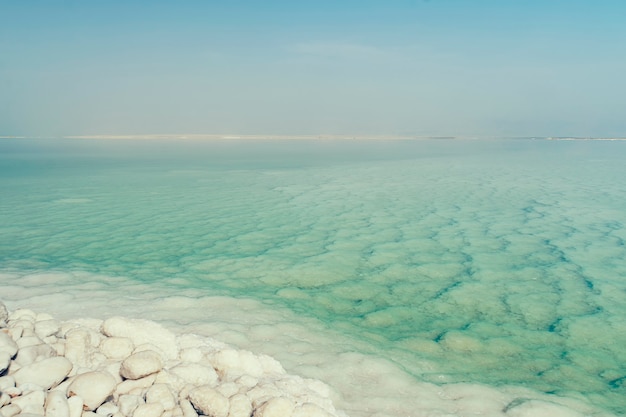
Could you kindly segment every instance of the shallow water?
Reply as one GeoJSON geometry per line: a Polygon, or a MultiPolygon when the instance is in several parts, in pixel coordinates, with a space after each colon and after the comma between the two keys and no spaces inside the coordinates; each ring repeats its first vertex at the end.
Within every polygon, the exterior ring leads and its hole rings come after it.
{"type": "MultiPolygon", "coordinates": [[[[93,314],[104,314],[132,308],[132,298],[139,300],[134,315],[154,315],[177,326],[201,325],[203,315],[233,326],[229,342],[259,346],[301,372],[325,379],[315,365],[324,360],[310,351],[341,335],[343,348],[329,348],[327,358],[354,350],[393,364],[415,381],[484,383],[492,386],[517,385],[549,393],[582,399],[618,414],[626,413],[626,163],[626,141],[471,140],[403,141],[122,141],[0,140],[0,279],[3,295],[14,305],[34,294],[38,305],[46,305],[45,295],[56,290],[57,310],[90,313],[80,295],[70,296],[70,287],[81,281],[83,292],[97,294],[93,314]],[[232,308],[252,302],[238,323],[232,308]],[[290,342],[271,343],[287,334],[296,335],[290,342]],[[177,312],[182,318],[163,317],[163,311],[177,312]]],[[[397,390],[397,384],[386,379],[379,384],[381,392],[397,390]]],[[[228,325],[204,328],[229,338],[228,325]]]]}

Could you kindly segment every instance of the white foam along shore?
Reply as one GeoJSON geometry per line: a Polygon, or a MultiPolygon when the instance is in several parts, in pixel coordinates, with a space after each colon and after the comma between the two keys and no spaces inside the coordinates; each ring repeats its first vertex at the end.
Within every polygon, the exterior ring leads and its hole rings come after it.
{"type": "Polygon", "coordinates": [[[335,408],[330,398],[339,399],[339,409],[344,405],[352,417],[415,416],[445,417],[477,415],[499,417],[558,417],[609,416],[613,414],[597,410],[579,400],[550,396],[519,387],[493,388],[475,384],[450,384],[441,386],[413,381],[387,364],[356,353],[344,353],[336,358],[337,372],[345,375],[344,384],[334,388],[344,392],[337,393],[322,382],[288,374],[278,362],[271,357],[233,348],[212,338],[190,334],[177,335],[159,324],[148,320],[124,318],[57,320],[50,315],[19,307],[10,313],[0,304],[0,416],[5,417],[31,417],[35,415],[50,417],[195,417],[204,415],[213,417],[260,416],[347,416],[344,412],[335,408]]]}

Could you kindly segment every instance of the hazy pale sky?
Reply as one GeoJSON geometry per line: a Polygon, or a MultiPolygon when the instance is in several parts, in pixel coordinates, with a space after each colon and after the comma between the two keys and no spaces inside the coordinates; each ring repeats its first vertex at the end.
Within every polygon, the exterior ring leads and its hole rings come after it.
{"type": "Polygon", "coordinates": [[[0,135],[162,134],[187,133],[488,135],[527,136],[626,136],[626,0],[385,0],[249,1],[227,0],[179,1],[108,1],[0,0],[0,135]]]}

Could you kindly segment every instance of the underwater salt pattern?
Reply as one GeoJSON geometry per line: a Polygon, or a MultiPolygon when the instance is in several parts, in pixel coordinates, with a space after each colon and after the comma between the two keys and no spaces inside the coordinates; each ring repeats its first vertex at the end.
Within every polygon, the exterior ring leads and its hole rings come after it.
{"type": "Polygon", "coordinates": [[[626,413],[626,166],[626,142],[501,140],[485,141],[367,141],[185,142],[30,141],[4,140],[0,144],[0,269],[83,271],[166,285],[173,291],[191,288],[201,293],[252,298],[291,310],[304,317],[315,318],[369,345],[371,352],[394,361],[418,379],[438,383],[469,381],[497,385],[520,385],[560,395],[581,396],[616,413],[626,413]]]}

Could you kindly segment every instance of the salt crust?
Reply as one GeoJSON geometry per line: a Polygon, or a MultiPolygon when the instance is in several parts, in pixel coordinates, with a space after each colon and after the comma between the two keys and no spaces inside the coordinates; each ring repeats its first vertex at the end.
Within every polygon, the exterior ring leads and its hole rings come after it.
{"type": "MultiPolygon", "coordinates": [[[[332,390],[320,381],[289,375],[277,361],[270,357],[232,348],[216,340],[188,334],[176,335],[159,324],[146,320],[115,317],[106,320],[84,319],[61,322],[48,315],[25,309],[17,309],[0,321],[0,358],[9,356],[6,369],[0,372],[0,417],[200,417],[348,417],[345,413],[334,408],[330,397],[332,390]]],[[[500,389],[473,384],[450,384],[441,386],[419,383],[419,406],[407,413],[407,407],[401,402],[416,402],[409,396],[415,383],[381,371],[374,362],[357,358],[358,354],[344,353],[337,358],[337,362],[360,363],[359,369],[348,369],[346,377],[359,384],[373,378],[383,384],[397,387],[398,396],[366,414],[352,410],[353,415],[377,417],[397,416],[461,417],[477,415],[496,417],[608,417],[612,414],[592,409],[575,400],[548,396],[521,388],[500,389]]],[[[0,314],[7,309],[0,301],[0,314]]]]}
{"type": "MultiPolygon", "coordinates": [[[[320,394],[319,381],[300,378],[287,374],[280,364],[270,357],[231,348],[210,338],[177,336],[157,323],[145,320],[115,317],[104,320],[82,320],[74,322],[61,322],[26,309],[20,309],[0,317],[0,358],[8,358],[0,375],[0,417],[27,417],[31,415],[51,417],[218,417],[346,417],[345,413],[335,409],[330,399],[320,394]],[[280,389],[288,385],[290,390],[280,389]]],[[[6,311],[4,304],[0,303],[0,313],[6,311]]]]}

